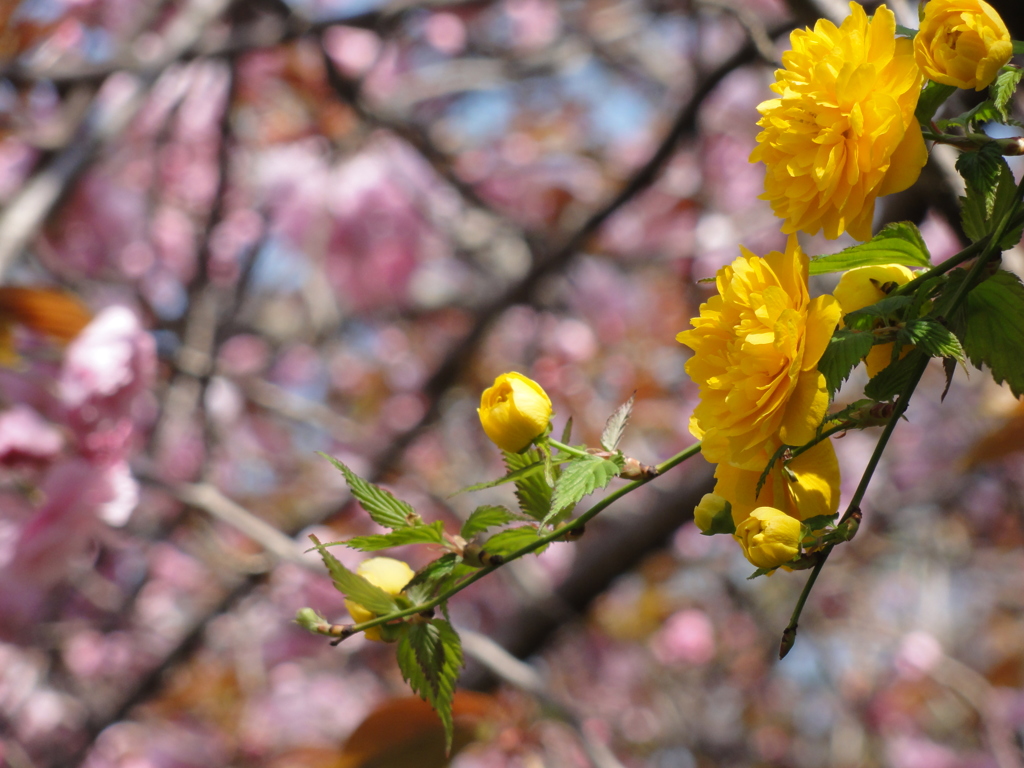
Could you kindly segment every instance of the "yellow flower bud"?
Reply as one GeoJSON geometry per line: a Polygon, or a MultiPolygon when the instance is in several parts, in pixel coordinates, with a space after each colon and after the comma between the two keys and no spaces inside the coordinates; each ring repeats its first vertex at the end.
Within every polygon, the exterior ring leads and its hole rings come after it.
{"type": "Polygon", "coordinates": [[[485,434],[503,451],[518,452],[524,449],[536,438],[546,431],[552,414],[552,404],[547,394],[539,384],[517,372],[508,372],[497,377],[493,386],[483,392],[478,412],[485,434]]]}
{"type": "MultiPolygon", "coordinates": [[[[356,570],[357,574],[390,595],[398,595],[416,574],[409,565],[402,561],[386,557],[373,557],[362,562],[356,570]]],[[[374,619],[376,615],[359,604],[347,599],[345,605],[356,624],[374,619]]],[[[369,640],[382,641],[380,627],[371,627],[363,633],[369,640]]]]}
{"type": "MultiPolygon", "coordinates": [[[[886,286],[890,284],[904,285],[915,277],[914,273],[904,266],[896,264],[860,267],[852,269],[843,274],[833,294],[839,303],[844,315],[872,305],[884,299],[888,294],[886,286]]],[[[894,344],[874,345],[865,359],[868,374],[871,378],[890,364],[894,344]]],[[[902,355],[908,354],[912,346],[903,346],[902,355]]]]}
{"type": "Polygon", "coordinates": [[[925,6],[920,29],[914,40],[915,58],[919,67],[930,80],[964,89],[984,90],[996,77],[998,72],[1012,57],[1012,41],[1007,28],[996,10],[983,0],[930,0],[925,6]]]}
{"type": "Polygon", "coordinates": [[[773,507],[759,507],[752,511],[749,517],[738,525],[734,537],[741,544],[745,556],[751,563],[760,568],[775,568],[788,562],[799,553],[799,548],[802,536],[801,523],[796,519],[773,507]]]}
{"type": "Polygon", "coordinates": [[[706,493],[702,498],[700,502],[694,510],[694,522],[704,535],[710,535],[718,533],[734,533],[735,529],[732,517],[732,505],[724,497],[711,493],[706,493]]]}

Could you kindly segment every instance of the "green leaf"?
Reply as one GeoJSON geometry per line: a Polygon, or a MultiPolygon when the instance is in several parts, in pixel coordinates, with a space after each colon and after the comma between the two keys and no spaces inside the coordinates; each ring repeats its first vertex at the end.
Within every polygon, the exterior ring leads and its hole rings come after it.
{"type": "Polygon", "coordinates": [[[387,534],[370,535],[355,537],[345,542],[346,546],[355,549],[365,551],[374,551],[403,545],[424,543],[431,544],[442,544],[444,540],[444,526],[442,521],[437,521],[428,525],[419,525],[396,529],[392,532],[387,534]]]}
{"type": "Polygon", "coordinates": [[[616,451],[633,409],[635,398],[635,391],[627,401],[620,406],[608,419],[600,439],[600,443],[605,450],[611,452],[616,451]]]}
{"type": "Polygon", "coordinates": [[[963,345],[970,360],[976,367],[987,366],[997,383],[1007,382],[1015,397],[1024,396],[1024,286],[1015,274],[1001,270],[972,290],[967,297],[967,317],[963,345]]]}
{"type": "Polygon", "coordinates": [[[623,469],[624,462],[620,454],[609,459],[592,456],[576,458],[563,467],[562,472],[556,483],[551,504],[551,514],[570,509],[585,496],[606,486],[623,469]]]}
{"type": "Polygon", "coordinates": [[[531,526],[526,526],[509,529],[496,534],[486,541],[483,545],[483,550],[489,555],[499,555],[504,557],[517,551],[535,542],[541,537],[537,529],[531,526]]]}
{"type": "Polygon", "coordinates": [[[394,529],[403,528],[412,524],[419,519],[412,507],[407,503],[396,498],[389,492],[362,479],[340,461],[322,452],[319,454],[328,460],[342,472],[353,495],[362,505],[372,519],[381,526],[394,529]]]}
{"type": "MultiPolygon", "coordinates": [[[[1007,175],[1011,185],[1015,186],[1012,176],[997,146],[993,143],[983,145],[976,151],[960,153],[955,166],[965,180],[966,196],[961,198],[962,210],[962,223],[966,234],[975,242],[981,240],[993,230],[996,213],[996,204],[1000,191],[1000,187],[1005,185],[1007,175]]],[[[1007,195],[1004,189],[1002,196],[1007,195]]]]}
{"type": "Polygon", "coordinates": [[[908,323],[900,332],[899,340],[906,344],[912,344],[931,357],[952,358],[966,366],[966,360],[963,348],[959,340],[950,330],[940,323],[932,320],[915,320],[908,323]]]}
{"type": "Polygon", "coordinates": [[[825,377],[830,399],[834,396],[851,372],[870,351],[874,341],[874,335],[869,332],[863,332],[846,329],[836,329],[818,363],[818,369],[825,377]]]}
{"type": "Polygon", "coordinates": [[[834,524],[836,519],[836,514],[826,515],[815,516],[801,521],[806,530],[810,532],[818,531],[834,524]]]}
{"type": "Polygon", "coordinates": [[[900,311],[912,303],[914,299],[910,296],[899,295],[897,296],[889,296],[870,306],[851,312],[844,316],[843,321],[850,330],[869,331],[875,327],[877,320],[890,321],[899,319],[900,311]]]}
{"type": "Polygon", "coordinates": [[[336,588],[349,599],[378,615],[387,614],[398,610],[398,605],[394,598],[382,589],[372,584],[364,578],[349,570],[321,544],[317,537],[311,533],[310,537],[321,556],[328,570],[336,588]]]}
{"type": "Polygon", "coordinates": [[[421,604],[433,598],[437,593],[437,587],[443,583],[453,572],[459,563],[459,557],[453,553],[447,553],[429,563],[417,572],[413,579],[406,586],[404,591],[410,600],[415,604],[421,604]]]}
{"type": "Polygon", "coordinates": [[[905,357],[890,364],[871,379],[865,387],[865,395],[874,400],[881,402],[888,401],[904,390],[911,379],[924,353],[915,349],[905,357]]]}
{"type": "Polygon", "coordinates": [[[818,257],[810,260],[809,267],[809,275],[815,275],[848,270],[856,267],[889,264],[894,263],[912,267],[931,267],[930,255],[917,227],[912,222],[896,222],[886,226],[869,241],[845,249],[837,253],[818,257]]]}
{"type": "Polygon", "coordinates": [[[503,525],[521,518],[503,506],[486,505],[478,507],[463,524],[460,534],[467,541],[477,534],[489,528],[503,525]]]}
{"type": "Polygon", "coordinates": [[[759,567],[749,576],[748,575],[747,580],[751,580],[759,577],[769,575],[775,571],[778,567],[773,567],[769,568],[759,567]]]}
{"type": "Polygon", "coordinates": [[[942,84],[929,80],[920,94],[915,114],[916,119],[921,123],[923,127],[927,128],[938,109],[958,88],[954,86],[942,84]]]}
{"type": "Polygon", "coordinates": [[[1010,65],[1002,68],[994,81],[989,88],[994,104],[1004,121],[1009,119],[1008,108],[1016,92],[1018,86],[1024,73],[1024,69],[1010,65]]]}
{"type": "Polygon", "coordinates": [[[563,430],[561,438],[561,442],[564,444],[569,444],[571,440],[571,435],[572,431],[573,421],[572,417],[570,416],[567,421],[563,430]]]}
{"type": "Polygon", "coordinates": [[[398,643],[397,656],[401,673],[412,689],[434,708],[443,723],[445,733],[446,753],[450,752],[453,733],[452,702],[459,670],[463,665],[461,641],[458,635],[447,621],[437,619],[421,624],[411,624],[398,643]]]}
{"type": "Polygon", "coordinates": [[[541,471],[534,471],[524,474],[515,481],[516,495],[522,512],[532,518],[540,520],[547,516],[551,507],[552,487],[545,482],[543,474],[543,462],[537,449],[533,448],[522,454],[503,452],[504,460],[510,474],[535,464],[539,467],[541,471]]]}
{"type": "Polygon", "coordinates": [[[951,129],[957,128],[967,131],[974,129],[978,125],[999,120],[1000,114],[992,100],[985,100],[963,113],[953,118],[934,121],[936,126],[943,132],[947,132],[951,129]]]}
{"type": "MultiPolygon", "coordinates": [[[[544,461],[536,461],[526,464],[513,471],[510,471],[505,475],[495,480],[481,482],[461,489],[453,494],[453,496],[468,492],[478,491],[511,482],[517,482],[530,476],[535,473],[543,473],[544,465],[544,461]]],[[[517,456],[520,454],[508,454],[513,456],[517,456]]],[[[506,458],[506,466],[509,462],[506,458]]]]}
{"type": "Polygon", "coordinates": [[[1016,40],[1012,40],[1013,48],[1013,55],[1024,54],[1024,41],[1016,40]]]}

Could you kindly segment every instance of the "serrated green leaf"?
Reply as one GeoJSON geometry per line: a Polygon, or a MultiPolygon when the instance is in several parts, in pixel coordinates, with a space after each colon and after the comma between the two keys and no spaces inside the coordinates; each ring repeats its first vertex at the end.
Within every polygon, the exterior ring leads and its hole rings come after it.
{"type": "Polygon", "coordinates": [[[911,379],[924,353],[915,349],[905,357],[890,364],[871,379],[865,387],[865,395],[874,400],[880,402],[888,401],[904,390],[911,379]]]}
{"type": "Polygon", "coordinates": [[[442,521],[437,521],[428,525],[411,526],[397,529],[387,534],[380,534],[355,537],[345,542],[346,546],[355,549],[365,551],[375,551],[398,546],[423,543],[430,544],[442,544],[444,540],[444,526],[442,521]]]}
{"type": "Polygon", "coordinates": [[[961,343],[950,330],[938,322],[929,320],[916,320],[908,323],[900,332],[901,340],[906,344],[912,344],[931,357],[952,358],[966,366],[966,360],[961,343]]]}
{"type": "Polygon", "coordinates": [[[898,319],[900,311],[913,303],[913,297],[900,295],[898,296],[889,296],[874,304],[844,315],[843,320],[848,329],[862,331],[869,331],[873,329],[877,320],[889,321],[898,319]]]}
{"type": "Polygon", "coordinates": [[[815,275],[848,270],[856,267],[889,264],[894,263],[912,267],[930,267],[931,261],[927,247],[916,226],[910,222],[896,222],[886,226],[870,240],[835,253],[811,259],[809,265],[809,275],[815,275]]]}
{"type": "Polygon", "coordinates": [[[543,474],[543,463],[537,450],[533,448],[522,454],[503,452],[504,463],[511,474],[530,465],[537,464],[541,470],[527,473],[515,481],[516,495],[522,512],[532,518],[540,520],[547,516],[551,507],[552,487],[545,482],[543,474]]]}
{"type": "Polygon", "coordinates": [[[394,598],[382,589],[372,584],[364,578],[349,570],[321,544],[315,535],[309,535],[321,556],[337,589],[349,599],[378,615],[386,614],[398,610],[398,605],[394,598]]]}
{"type": "Polygon", "coordinates": [[[447,553],[429,563],[418,571],[414,577],[405,588],[405,593],[414,604],[421,604],[433,598],[437,593],[437,589],[454,571],[460,561],[458,556],[453,553],[447,553]]]}
{"type": "Polygon", "coordinates": [[[1024,286],[1016,275],[1002,269],[968,293],[966,304],[966,328],[963,339],[963,345],[968,357],[976,367],[988,366],[996,383],[1006,382],[1016,397],[1024,396],[1024,286]]]}
{"type": "Polygon", "coordinates": [[[605,487],[623,469],[624,462],[620,454],[609,458],[601,458],[596,456],[576,458],[563,467],[561,475],[556,482],[551,504],[552,515],[566,509],[570,509],[584,497],[597,490],[605,487]]]}
{"type": "MultiPolygon", "coordinates": [[[[494,480],[481,482],[461,489],[453,494],[453,496],[468,492],[472,492],[494,487],[511,482],[515,482],[527,478],[532,474],[537,473],[542,474],[544,469],[544,465],[543,461],[537,461],[526,464],[518,469],[509,472],[500,478],[494,480]]],[[[519,454],[509,454],[515,456],[519,454]]]]}
{"type": "Polygon", "coordinates": [[[441,720],[445,730],[446,752],[450,752],[453,733],[452,702],[459,670],[463,665],[461,639],[447,621],[437,619],[421,624],[411,624],[408,631],[399,640],[397,654],[400,671],[412,689],[434,708],[441,720]]]}
{"type": "Polygon", "coordinates": [[[873,333],[842,329],[836,329],[818,363],[818,369],[825,377],[830,399],[834,396],[851,372],[870,351],[874,341],[873,333]]]}
{"type": "Polygon", "coordinates": [[[499,555],[503,557],[513,553],[535,542],[540,536],[538,530],[531,526],[524,526],[510,529],[497,533],[483,544],[484,551],[490,555],[499,555]]]}
{"type": "Polygon", "coordinates": [[[1002,68],[989,88],[992,99],[996,108],[1004,120],[1009,118],[1008,108],[1015,94],[1024,72],[1021,68],[1010,65],[1002,68]]]}
{"type": "Polygon", "coordinates": [[[941,105],[958,89],[954,86],[942,84],[929,80],[920,94],[915,114],[916,118],[923,126],[927,127],[941,105]]]}
{"type": "Polygon", "coordinates": [[[600,439],[600,443],[605,450],[611,452],[616,451],[626,426],[632,413],[635,399],[635,391],[627,401],[620,406],[608,419],[600,439]]]}
{"type": "MultiPolygon", "coordinates": [[[[972,241],[976,242],[993,233],[998,224],[1019,202],[1016,182],[1006,162],[994,144],[984,145],[978,152],[963,153],[958,161],[966,157],[973,157],[969,164],[970,179],[966,174],[967,195],[960,198],[962,221],[965,232],[972,241]]],[[[1020,222],[1014,222],[1004,233],[999,244],[1000,249],[1007,249],[1015,245],[1021,238],[1020,222]]]]}
{"type": "Polygon", "coordinates": [[[394,497],[391,493],[364,480],[357,475],[342,462],[324,453],[319,453],[342,472],[353,495],[360,503],[372,519],[381,526],[394,529],[403,528],[410,525],[419,518],[409,504],[394,497]]]}
{"type": "Polygon", "coordinates": [[[478,507],[463,524],[460,534],[466,541],[488,528],[500,526],[521,518],[503,506],[486,505],[478,507]]]}

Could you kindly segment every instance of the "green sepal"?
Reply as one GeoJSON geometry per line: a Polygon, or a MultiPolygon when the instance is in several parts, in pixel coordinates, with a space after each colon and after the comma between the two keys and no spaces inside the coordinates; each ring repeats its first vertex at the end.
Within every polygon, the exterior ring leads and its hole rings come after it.
{"type": "Polygon", "coordinates": [[[701,531],[701,535],[710,536],[720,534],[734,534],[736,529],[732,514],[732,504],[726,500],[725,505],[720,511],[713,516],[709,528],[705,531],[701,531]]]}

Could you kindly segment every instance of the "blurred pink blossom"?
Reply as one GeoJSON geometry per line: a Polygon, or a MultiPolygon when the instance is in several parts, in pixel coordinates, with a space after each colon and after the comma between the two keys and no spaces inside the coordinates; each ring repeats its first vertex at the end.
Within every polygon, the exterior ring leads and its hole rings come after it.
{"type": "Polygon", "coordinates": [[[68,411],[68,422],[80,437],[82,451],[99,459],[116,460],[124,454],[133,430],[131,415],[135,397],[148,388],[155,374],[156,362],[155,342],[141,326],[135,314],[125,307],[113,306],[101,311],[68,348],[59,381],[60,397],[68,411]]]}
{"type": "Polygon", "coordinates": [[[44,462],[53,458],[61,450],[64,440],[59,430],[45,420],[32,408],[20,403],[0,414],[0,464],[7,466],[33,462],[44,462]]]}
{"type": "Polygon", "coordinates": [[[657,659],[664,664],[678,663],[703,664],[711,660],[715,653],[714,627],[705,612],[695,609],[689,609],[674,613],[652,639],[652,649],[657,659]]]}

